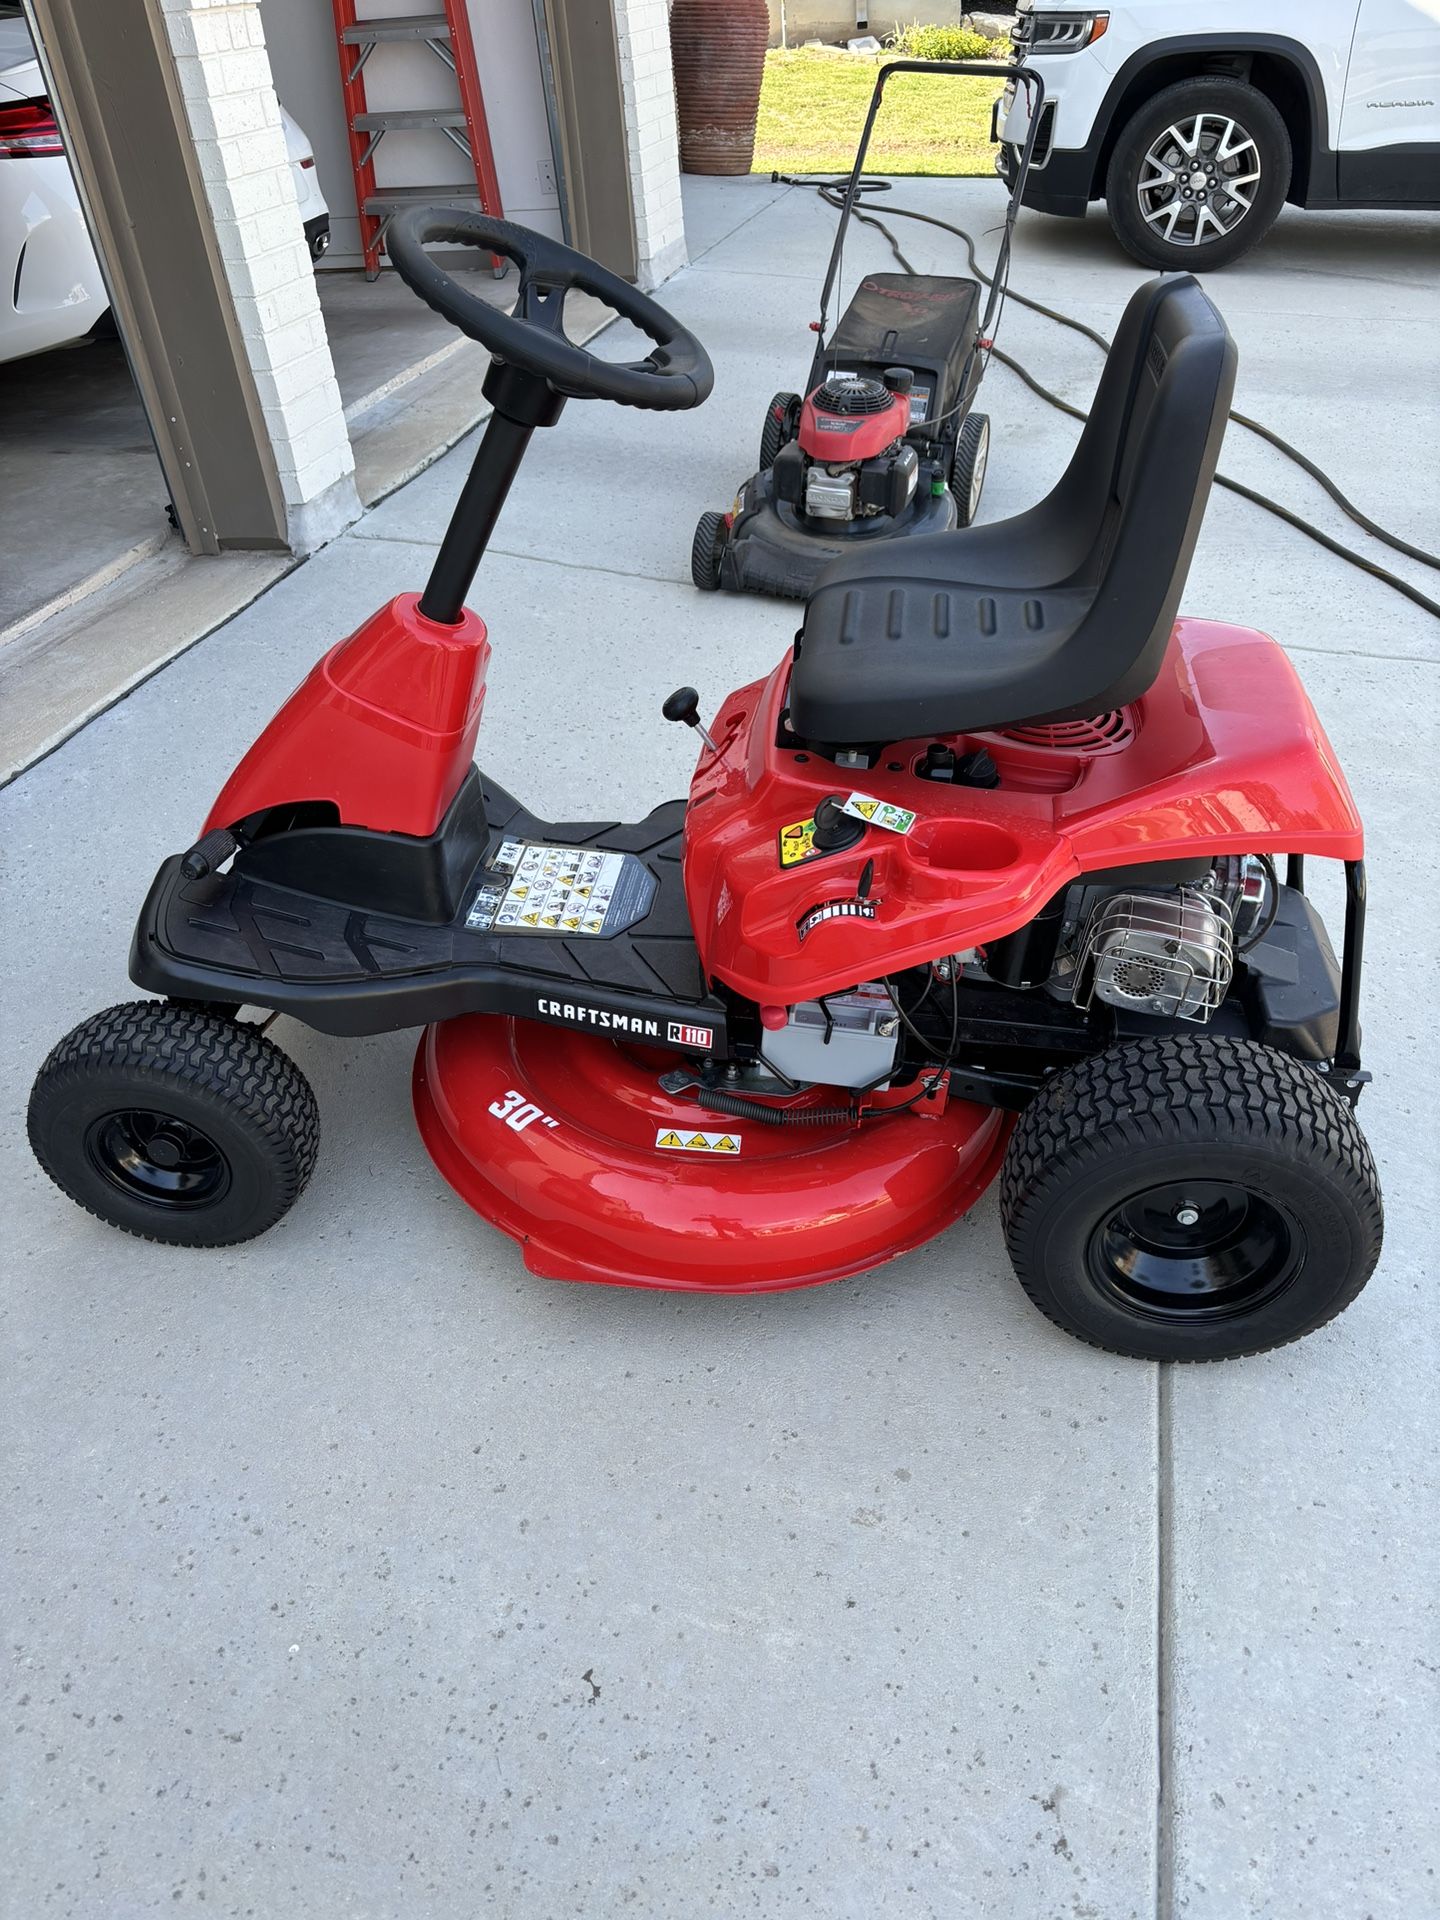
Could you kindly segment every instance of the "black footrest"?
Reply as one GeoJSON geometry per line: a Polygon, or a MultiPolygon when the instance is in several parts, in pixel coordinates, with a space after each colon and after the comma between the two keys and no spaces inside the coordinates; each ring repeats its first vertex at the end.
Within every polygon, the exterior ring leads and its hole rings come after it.
{"type": "Polygon", "coordinates": [[[180,857],[167,861],[156,877],[137,926],[131,959],[131,977],[145,989],[177,997],[236,1001],[286,1011],[322,1031],[355,1034],[392,1030],[477,1011],[517,1014],[590,1030],[601,1028],[706,1052],[724,1041],[724,1006],[708,994],[688,918],[679,863],[684,802],[670,802],[639,823],[547,824],[534,819],[501,789],[484,788],[487,840],[453,920],[436,923],[360,907],[251,875],[243,848],[227,873],[189,878],[180,857]]]}

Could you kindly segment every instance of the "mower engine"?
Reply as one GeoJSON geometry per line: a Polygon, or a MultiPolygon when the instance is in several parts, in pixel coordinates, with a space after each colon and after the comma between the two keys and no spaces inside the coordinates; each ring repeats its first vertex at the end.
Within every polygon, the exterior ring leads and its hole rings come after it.
{"type": "Polygon", "coordinates": [[[1250,856],[1225,856],[1192,882],[1154,890],[1078,885],[1069,889],[1051,923],[1057,936],[1053,964],[1045,985],[1051,994],[1084,1008],[1098,1001],[1123,1010],[1205,1023],[1226,997],[1233,975],[1236,956],[1264,912],[1273,908],[1274,875],[1265,862],[1250,856]]]}
{"type": "Polygon", "coordinates": [[[886,1085],[897,1072],[940,1056],[949,1040],[953,1012],[965,1019],[965,982],[1038,989],[1083,1011],[1100,1002],[1122,1011],[1206,1023],[1230,991],[1236,959],[1275,909],[1277,882],[1268,862],[1249,856],[1224,856],[1170,887],[1075,883],[1018,932],[975,952],[942,956],[923,972],[929,984],[906,998],[892,980],[876,980],[763,1016],[762,1068],[794,1085],[823,1085],[860,1090],[886,1085]],[[924,1033],[918,1055],[906,1039],[924,1033]],[[961,990],[958,1008],[952,997],[951,981],[961,990]]]}
{"type": "Polygon", "coordinates": [[[857,373],[832,372],[803,404],[797,439],[779,451],[772,466],[776,496],[816,520],[847,522],[879,514],[899,516],[915,494],[919,468],[918,452],[905,439],[910,423],[912,373],[906,368],[889,368],[880,381],[857,373]]]}

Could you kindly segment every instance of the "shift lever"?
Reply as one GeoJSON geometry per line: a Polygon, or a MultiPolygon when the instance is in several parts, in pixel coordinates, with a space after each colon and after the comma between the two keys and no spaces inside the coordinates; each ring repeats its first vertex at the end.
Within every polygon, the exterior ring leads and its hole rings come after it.
{"type": "Polygon", "coordinates": [[[673,692],[663,703],[662,714],[667,721],[682,722],[696,730],[712,754],[718,754],[718,746],[698,715],[699,694],[695,688],[681,687],[673,692]]]}

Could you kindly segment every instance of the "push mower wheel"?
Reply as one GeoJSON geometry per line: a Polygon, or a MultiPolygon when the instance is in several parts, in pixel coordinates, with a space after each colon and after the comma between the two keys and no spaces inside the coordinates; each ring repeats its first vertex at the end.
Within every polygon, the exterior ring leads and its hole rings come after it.
{"type": "Polygon", "coordinates": [[[696,587],[706,591],[716,591],[720,584],[720,566],[726,530],[723,515],[717,512],[706,512],[700,517],[693,537],[691,557],[692,580],[696,587]]]}
{"type": "Polygon", "coordinates": [[[951,479],[951,489],[957,504],[958,525],[963,528],[972,524],[981,498],[988,459],[990,424],[987,414],[970,413],[962,422],[958,433],[951,479]]]}
{"type": "Polygon", "coordinates": [[[1111,1352],[1156,1360],[1213,1361],[1261,1352],[1297,1339],[1329,1321],[1359,1294],[1378,1260],[1384,1224],[1374,1162],[1350,1107],[1309,1067],[1271,1048],[1216,1035],[1160,1036],[1117,1046],[1051,1079],[1020,1116],[1001,1173],[1001,1209],[1009,1252],[1020,1282],[1039,1310],[1076,1337],[1111,1352]]]}
{"type": "Polygon", "coordinates": [[[800,406],[800,397],[792,392],[779,392],[774,395],[767,410],[760,441],[759,470],[763,472],[769,470],[782,447],[794,436],[793,423],[800,406]]]}
{"type": "Polygon", "coordinates": [[[188,1246],[220,1246],[251,1239],[275,1223],[297,1199],[312,1173],[319,1140],[319,1113],[312,1090],[298,1067],[262,1033],[210,1011],[155,1000],[113,1006],[89,1018],[58,1043],[37,1074],[29,1105],[29,1138],[37,1158],[49,1177],[76,1203],[115,1227],[153,1240],[188,1246]]]}

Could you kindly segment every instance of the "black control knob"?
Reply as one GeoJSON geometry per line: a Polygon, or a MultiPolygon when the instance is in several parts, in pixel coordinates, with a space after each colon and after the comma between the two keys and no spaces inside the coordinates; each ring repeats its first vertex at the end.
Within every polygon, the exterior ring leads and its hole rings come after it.
{"type": "Polygon", "coordinates": [[[683,723],[696,730],[712,753],[719,752],[715,742],[699,717],[698,711],[699,697],[697,690],[692,687],[685,686],[677,689],[663,701],[662,714],[667,721],[683,723]]]}
{"type": "Polygon", "coordinates": [[[896,395],[909,395],[913,386],[913,375],[910,369],[901,367],[892,367],[885,370],[882,376],[883,384],[888,391],[896,395]]]}
{"type": "Polygon", "coordinates": [[[823,798],[817,807],[814,818],[813,846],[820,851],[835,851],[854,845],[862,836],[865,830],[864,822],[844,812],[841,799],[834,795],[823,798]]]}

